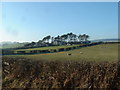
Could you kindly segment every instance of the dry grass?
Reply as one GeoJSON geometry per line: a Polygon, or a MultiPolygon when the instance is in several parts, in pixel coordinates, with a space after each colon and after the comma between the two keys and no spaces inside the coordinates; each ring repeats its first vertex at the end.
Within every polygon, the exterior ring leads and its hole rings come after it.
{"type": "Polygon", "coordinates": [[[120,88],[120,62],[116,61],[110,62],[106,61],[106,62],[82,61],[80,61],[74,60],[76,61],[68,60],[50,61],[40,60],[36,61],[24,58],[16,57],[3,57],[3,88],[45,88],[87,88],[118,88],[116,89],[120,88]]]}

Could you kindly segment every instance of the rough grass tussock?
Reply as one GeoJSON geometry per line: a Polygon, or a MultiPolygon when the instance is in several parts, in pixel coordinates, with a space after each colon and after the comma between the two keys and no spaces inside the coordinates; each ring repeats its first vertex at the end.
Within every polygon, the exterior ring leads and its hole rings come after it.
{"type": "Polygon", "coordinates": [[[3,57],[3,63],[2,61],[3,69],[3,83],[2,87],[5,89],[6,88],[69,88],[111,88],[109,89],[116,88],[120,88],[120,63],[119,61],[109,62],[100,62],[88,61],[90,62],[84,61],[62,61],[64,60],[58,61],[47,61],[43,60],[35,61],[29,59],[23,58],[19,58],[21,57],[15,58],[16,57],[11,58],[3,57]]]}

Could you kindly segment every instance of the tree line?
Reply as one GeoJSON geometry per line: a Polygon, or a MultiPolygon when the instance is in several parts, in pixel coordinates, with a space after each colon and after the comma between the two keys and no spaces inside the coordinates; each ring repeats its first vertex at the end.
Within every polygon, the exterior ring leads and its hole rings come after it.
{"type": "Polygon", "coordinates": [[[61,35],[59,35],[55,37],[49,35],[44,37],[42,38],[44,39],[37,41],[39,42],[32,42],[28,44],[25,45],[25,47],[38,46],[45,46],[60,45],[70,45],[77,44],[86,43],[90,43],[90,41],[88,40],[90,36],[86,34],[81,34],[77,35],[71,32],[71,33],[64,34],[60,36],[61,35]]]}

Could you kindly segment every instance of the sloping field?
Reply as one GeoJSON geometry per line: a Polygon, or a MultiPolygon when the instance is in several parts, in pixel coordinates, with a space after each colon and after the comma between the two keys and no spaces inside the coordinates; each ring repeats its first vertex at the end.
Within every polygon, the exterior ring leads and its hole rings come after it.
{"type": "MultiPolygon", "coordinates": [[[[90,60],[95,61],[112,61],[116,60],[114,61],[118,60],[118,44],[102,44],[98,45],[87,47],[82,48],[69,51],[66,51],[54,53],[39,54],[31,55],[15,55],[14,57],[24,57],[29,59],[38,60],[65,60],[63,61],[68,60],[83,60],[92,61],[90,60]],[[72,55],[67,55],[70,54],[72,55]]],[[[14,56],[12,55],[9,57],[13,57],[14,56]]]]}

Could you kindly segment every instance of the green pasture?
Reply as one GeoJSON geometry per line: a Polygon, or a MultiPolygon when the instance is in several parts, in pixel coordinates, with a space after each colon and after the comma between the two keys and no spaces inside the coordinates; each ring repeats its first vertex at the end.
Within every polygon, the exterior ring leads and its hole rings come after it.
{"type": "MultiPolygon", "coordinates": [[[[51,61],[55,60],[62,61],[72,60],[74,61],[78,60],[85,61],[85,60],[88,61],[117,61],[118,59],[118,44],[102,44],[98,45],[87,47],[82,48],[78,49],[76,49],[68,51],[59,52],[53,53],[40,54],[28,55],[9,55],[6,57],[22,57],[34,60],[46,60],[51,61]],[[70,53],[72,55],[67,55],[70,53]]],[[[49,47],[44,47],[47,48],[51,48],[49,47]]],[[[52,47],[55,48],[57,47],[52,47]]],[[[62,47],[61,45],[60,47],[62,47]]],[[[38,49],[40,49],[39,47],[38,49]]],[[[43,49],[42,47],[41,49],[43,49]]],[[[28,50],[30,50],[29,48],[28,50]]]]}
{"type": "Polygon", "coordinates": [[[53,50],[57,50],[61,48],[68,48],[78,46],[80,45],[63,45],[61,46],[54,46],[44,47],[36,48],[24,49],[18,49],[13,52],[17,53],[19,51],[26,51],[24,52],[29,53],[30,51],[39,50],[50,50],[48,51],[53,50]]]}

